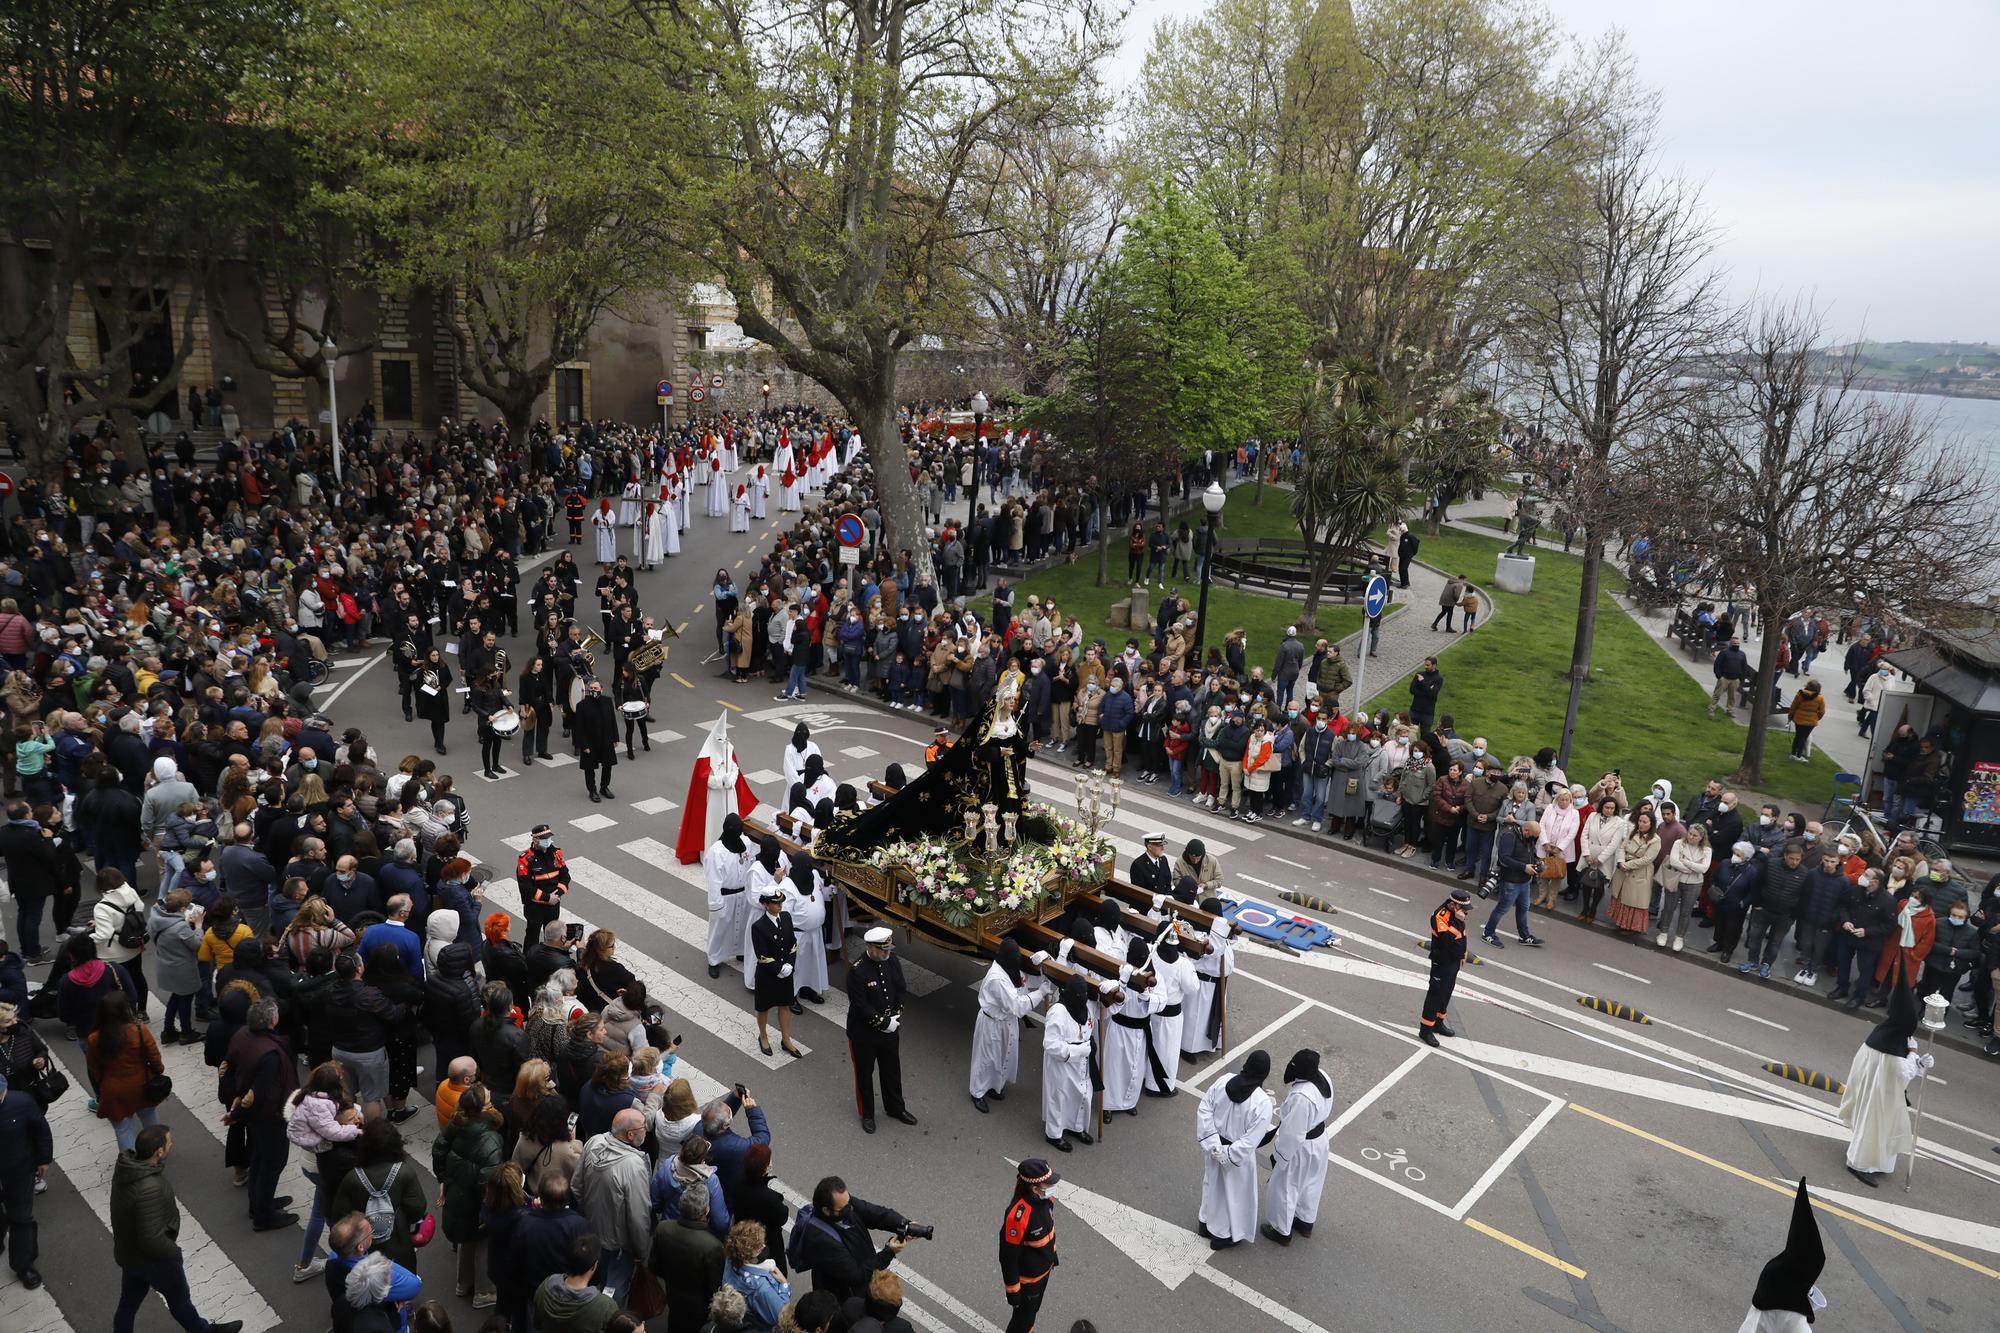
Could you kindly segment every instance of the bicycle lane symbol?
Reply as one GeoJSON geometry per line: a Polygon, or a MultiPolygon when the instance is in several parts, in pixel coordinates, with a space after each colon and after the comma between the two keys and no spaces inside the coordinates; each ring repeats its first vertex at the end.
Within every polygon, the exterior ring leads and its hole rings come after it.
{"type": "Polygon", "coordinates": [[[1412,1184],[1424,1182],[1427,1174],[1420,1168],[1412,1164],[1406,1151],[1399,1147],[1387,1152],[1371,1147],[1363,1147],[1359,1154],[1363,1161],[1379,1165],[1380,1169],[1393,1176],[1400,1174],[1412,1184]]]}

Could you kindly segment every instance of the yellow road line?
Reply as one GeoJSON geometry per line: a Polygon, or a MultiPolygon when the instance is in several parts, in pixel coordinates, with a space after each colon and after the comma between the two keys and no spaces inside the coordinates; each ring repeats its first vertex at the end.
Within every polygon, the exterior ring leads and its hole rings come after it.
{"type": "Polygon", "coordinates": [[[690,689],[694,688],[690,682],[676,672],[669,672],[671,678],[686,688],[690,689]]]}
{"type": "Polygon", "coordinates": [[[1541,1261],[1579,1280],[1587,1279],[1586,1271],[1524,1241],[1471,1217],[1464,1217],[1463,1221],[1467,1226],[1524,1254],[1541,1261]]]}
{"type": "Polygon", "coordinates": [[[738,559],[731,568],[735,570],[740,570],[744,564],[744,560],[738,559]]]}
{"type": "MultiPolygon", "coordinates": [[[[1788,1198],[1796,1193],[1796,1186],[1771,1180],[1721,1161],[1584,1106],[1571,1102],[1569,1108],[1596,1120],[1788,1198]]],[[[1815,1208],[1909,1245],[1932,1256],[1946,1260],[1987,1277],[2000,1280],[1999,1271],[1849,1210],[1815,1197],[1813,1201],[1815,1208]]]]}
{"type": "Polygon", "coordinates": [[[737,713],[743,713],[744,709],[728,700],[718,699],[717,702],[721,704],[724,708],[737,713]]]}

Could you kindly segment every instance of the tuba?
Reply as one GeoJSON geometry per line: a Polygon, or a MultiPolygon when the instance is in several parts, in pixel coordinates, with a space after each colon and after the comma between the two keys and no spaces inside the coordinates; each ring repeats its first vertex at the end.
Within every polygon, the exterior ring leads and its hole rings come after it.
{"type": "Polygon", "coordinates": [[[643,672],[658,670],[665,665],[668,657],[668,646],[662,641],[648,640],[632,651],[628,656],[627,661],[636,671],[643,672]]]}
{"type": "Polygon", "coordinates": [[[492,661],[492,670],[504,675],[510,670],[509,657],[505,648],[496,648],[492,661]]]}

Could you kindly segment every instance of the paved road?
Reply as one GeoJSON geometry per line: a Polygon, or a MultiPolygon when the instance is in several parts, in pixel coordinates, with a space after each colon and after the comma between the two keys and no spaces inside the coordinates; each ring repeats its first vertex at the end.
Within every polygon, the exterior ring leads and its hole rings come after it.
{"type": "MultiPolygon", "coordinates": [[[[1786,1183],[1803,1173],[1828,1190],[1825,1328],[1919,1329],[1991,1328],[2000,1246],[1990,1204],[2000,1171],[1988,1130],[2000,1070],[1947,1050],[1924,1102],[1926,1146],[1914,1192],[1864,1189],[1844,1173],[1833,1099],[1760,1073],[1765,1058],[1842,1073],[1865,1027],[1805,1000],[1664,961],[1583,931],[1561,931],[1544,950],[1510,949],[1466,971],[1452,1019],[1463,1036],[1434,1053],[1413,1040],[1425,964],[1416,935],[1441,892],[1435,880],[1196,812],[1153,787],[1131,788],[1113,829],[1128,857],[1149,826],[1205,837],[1236,892],[1269,901],[1279,889],[1306,888],[1336,904],[1343,947],[1298,960],[1246,945],[1230,995],[1233,1048],[1268,1047],[1278,1068],[1303,1044],[1322,1049],[1337,1095],[1333,1170],[1316,1236],[1285,1249],[1264,1242],[1213,1257],[1193,1231],[1201,1168],[1193,1143],[1194,1096],[1223,1066],[1191,1067],[1185,1095],[1117,1120],[1100,1145],[1062,1157],[1061,1265],[1041,1325],[1058,1329],[1085,1315],[1104,1328],[1342,1328],[1678,1330],[1733,1326],[1787,1223],[1786,1183]],[[1643,1028],[1581,1008],[1580,993],[1634,1003],[1654,1020],[1643,1028]]],[[[682,557],[642,581],[650,609],[690,623],[661,680],[653,751],[615,770],[616,802],[590,805],[569,762],[470,787],[475,854],[504,868],[532,823],[553,821],[577,873],[574,911],[619,933],[622,957],[672,1006],[703,1089],[744,1080],[771,1112],[776,1171],[801,1190],[829,1172],[939,1230],[907,1255],[911,1314],[926,1333],[994,1333],[1005,1320],[993,1249],[1014,1159],[1041,1152],[1038,1059],[991,1116],[972,1109],[964,1088],[978,964],[916,944],[904,954],[919,1000],[903,1040],[908,1088],[921,1125],[860,1132],[835,1006],[798,1021],[805,1060],[761,1057],[740,976],[709,980],[701,964],[701,889],[670,855],[693,754],[709,722],[726,709],[753,788],[776,797],[780,749],[798,718],[808,719],[835,775],[855,782],[920,758],[926,723],[817,688],[803,705],[716,678],[698,662],[713,633],[704,595],[714,568],[755,561],[749,539],[698,518],[682,557]]],[[[175,1049],[176,1176],[203,1309],[258,1329],[324,1327],[321,1287],[290,1285],[297,1233],[253,1235],[222,1169],[209,1080],[192,1049],[175,1049]]],[[[58,1106],[59,1170],[38,1206],[48,1287],[32,1294],[0,1275],[0,1331],[106,1329],[113,1300],[105,1210],[111,1137],[73,1094],[58,1106]]],[[[362,725],[390,759],[428,739],[401,721],[386,663],[337,674],[336,720],[362,725]]],[[[441,1241],[421,1259],[428,1290],[477,1326],[451,1292],[450,1257],[441,1241]]],[[[1032,765],[1041,792],[1064,805],[1070,772],[1061,755],[1032,765]]],[[[463,776],[477,760],[469,718],[454,721],[450,762],[463,776]]],[[[435,1131],[427,1114],[408,1122],[422,1164],[435,1131]]],[[[172,1327],[156,1302],[139,1328],[172,1327]]],[[[491,901],[517,902],[502,879],[491,901]]]]}

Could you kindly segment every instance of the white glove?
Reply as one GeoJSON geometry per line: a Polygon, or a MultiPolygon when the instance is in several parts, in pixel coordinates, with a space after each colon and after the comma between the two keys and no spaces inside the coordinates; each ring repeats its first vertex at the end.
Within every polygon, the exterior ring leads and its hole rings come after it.
{"type": "Polygon", "coordinates": [[[1132,969],[1129,964],[1119,964],[1118,981],[1123,982],[1129,979],[1132,973],[1132,969]]]}
{"type": "Polygon", "coordinates": [[[900,1024],[900,1014],[890,1018],[883,1030],[887,1033],[896,1033],[900,1024]]]}
{"type": "Polygon", "coordinates": [[[1050,959],[1051,955],[1045,950],[1038,950],[1030,955],[1030,961],[1037,966],[1047,963],[1050,959]]]}
{"type": "Polygon", "coordinates": [[[1916,1057],[1917,1063],[1921,1070],[1927,1073],[1934,1067],[1934,1055],[1926,1053],[1916,1057]]]}
{"type": "Polygon", "coordinates": [[[1150,909],[1153,913],[1157,914],[1163,911],[1165,904],[1167,900],[1164,894],[1155,893],[1151,898],[1150,909]]]}
{"type": "Polygon", "coordinates": [[[1115,994],[1118,990],[1118,981],[1107,978],[1099,983],[1098,988],[1101,995],[1108,997],[1115,994]]]}
{"type": "Polygon", "coordinates": [[[1069,958],[1075,942],[1066,938],[1059,943],[1056,956],[1059,960],[1067,962],[1069,958]]]}
{"type": "Polygon", "coordinates": [[[794,971],[793,965],[786,964],[781,967],[779,974],[781,978],[788,978],[792,976],[794,971]]]}

